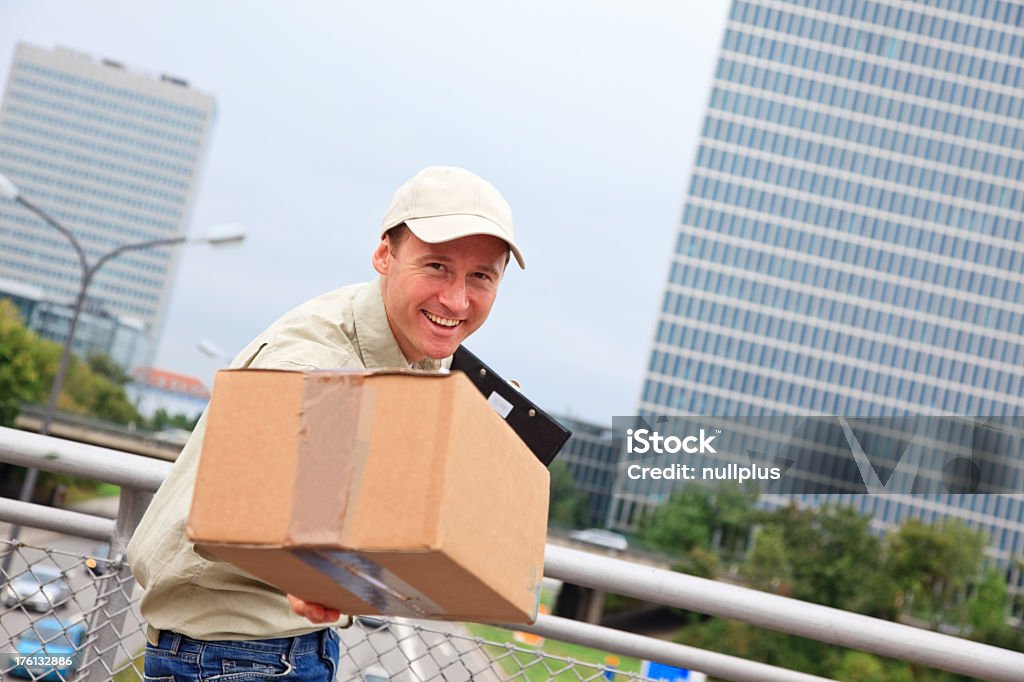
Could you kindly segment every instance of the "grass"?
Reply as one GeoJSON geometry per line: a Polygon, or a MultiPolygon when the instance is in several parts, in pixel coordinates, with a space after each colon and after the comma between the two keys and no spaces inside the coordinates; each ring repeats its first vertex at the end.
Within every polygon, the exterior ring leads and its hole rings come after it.
{"type": "Polygon", "coordinates": [[[139,682],[142,678],[141,673],[144,669],[144,654],[141,654],[132,661],[132,665],[128,666],[113,676],[112,682],[139,682]],[[136,670],[140,671],[137,674],[136,670]],[[132,666],[134,664],[134,670],[132,666]]]}
{"type": "MultiPolygon", "coordinates": [[[[516,641],[512,632],[501,628],[477,624],[467,624],[467,628],[475,635],[494,643],[483,645],[491,659],[498,660],[508,675],[524,675],[526,679],[533,681],[556,680],[572,680],[577,682],[582,678],[591,677],[589,672],[573,673],[573,662],[584,663],[593,666],[595,674],[606,662],[607,652],[569,643],[546,639],[540,647],[533,647],[516,641]],[[509,650],[503,644],[510,644],[518,650],[509,650]],[[558,659],[571,659],[571,662],[558,659]],[[553,661],[549,656],[558,658],[553,661]]],[[[614,666],[617,671],[639,673],[641,668],[641,661],[635,658],[616,656],[620,661],[614,666]]],[[[626,676],[614,675],[614,680],[626,680],[626,676]]]]}
{"type": "Polygon", "coordinates": [[[96,496],[101,497],[112,497],[120,494],[120,487],[116,485],[108,483],[100,483],[96,489],[96,496]]]}
{"type": "Polygon", "coordinates": [[[119,486],[107,483],[98,483],[74,479],[70,479],[69,483],[65,483],[66,487],[63,499],[63,504],[65,507],[99,497],[111,497],[119,495],[120,491],[119,486]]]}

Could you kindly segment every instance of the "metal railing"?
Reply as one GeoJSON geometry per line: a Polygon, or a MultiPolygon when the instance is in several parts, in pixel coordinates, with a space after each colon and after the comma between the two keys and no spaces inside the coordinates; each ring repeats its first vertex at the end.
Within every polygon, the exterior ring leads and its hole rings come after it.
{"type": "MultiPolygon", "coordinates": [[[[0,461],[118,485],[122,489],[115,519],[0,498],[0,520],[40,530],[7,548],[15,559],[3,585],[42,573],[41,566],[56,566],[57,572],[34,605],[25,600],[0,612],[0,651],[13,651],[16,639],[25,634],[54,639],[83,632],[88,634],[74,642],[80,679],[140,679],[144,624],[136,608],[139,592],[123,559],[123,550],[150,499],[171,465],[167,462],[0,427],[0,461]],[[96,542],[109,542],[109,556],[91,556],[96,542]],[[47,630],[47,617],[57,616],[57,634],[47,630]],[[86,546],[73,543],[67,536],[88,539],[86,546]],[[42,618],[27,612],[33,606],[46,613],[42,618]]],[[[528,641],[521,643],[502,630],[481,625],[386,619],[364,620],[341,632],[343,659],[339,679],[360,679],[359,671],[377,669],[394,679],[437,680],[642,680],[635,659],[652,660],[706,673],[722,680],[810,681],[823,678],[722,654],[543,614],[534,625],[518,628],[527,634],[583,646],[600,653],[629,657],[616,664],[614,658],[582,661],[578,655],[558,654],[528,641]]],[[[983,679],[1020,682],[1024,666],[1024,654],[801,601],[548,544],[545,565],[545,576],[582,586],[726,618],[983,679]]],[[[37,679],[46,671],[22,671],[37,679]]],[[[58,671],[55,677],[64,680],[68,674],[58,671]]],[[[5,673],[11,665],[0,660],[5,673]]]]}

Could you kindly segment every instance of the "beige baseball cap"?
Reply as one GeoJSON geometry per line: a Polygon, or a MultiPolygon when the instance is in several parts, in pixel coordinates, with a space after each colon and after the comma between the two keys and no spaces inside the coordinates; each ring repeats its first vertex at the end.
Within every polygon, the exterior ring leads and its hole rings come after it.
{"type": "Polygon", "coordinates": [[[515,242],[511,208],[495,187],[485,180],[462,168],[450,166],[433,166],[424,169],[396,191],[382,222],[381,237],[390,229],[404,222],[418,239],[430,243],[444,242],[472,235],[483,234],[495,236],[506,242],[520,267],[525,269],[524,259],[515,242]]]}

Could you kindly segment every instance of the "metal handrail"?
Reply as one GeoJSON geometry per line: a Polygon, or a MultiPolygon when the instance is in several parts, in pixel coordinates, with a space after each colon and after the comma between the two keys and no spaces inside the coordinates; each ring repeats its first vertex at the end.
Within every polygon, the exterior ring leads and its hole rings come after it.
{"type": "Polygon", "coordinates": [[[958,673],[1001,682],[1020,682],[1024,669],[1024,654],[910,626],[712,580],[651,567],[549,544],[546,549],[545,575],[571,583],[603,590],[655,603],[741,621],[774,630],[958,673]]]}
{"type": "Polygon", "coordinates": [[[688,670],[698,670],[714,677],[739,682],[753,680],[760,682],[828,682],[830,678],[825,678],[750,660],[605,627],[549,615],[540,615],[535,624],[528,626],[514,626],[514,629],[562,641],[623,655],[656,661],[688,670]]]}
{"type": "MultiPolygon", "coordinates": [[[[726,618],[730,618],[766,628],[998,682],[1019,682],[1024,665],[1024,655],[971,641],[785,597],[549,544],[546,549],[545,575],[574,584],[726,618]]],[[[115,551],[124,547],[150,498],[172,466],[168,462],[7,428],[0,428],[0,461],[123,486],[117,523],[94,517],[12,500],[0,500],[0,519],[87,537],[109,537],[115,551]]],[[[701,670],[727,680],[819,680],[823,679],[743,659],[556,617],[542,616],[533,626],[515,628],[620,654],[649,658],[701,670]]],[[[106,622],[107,639],[117,636],[118,628],[106,622]]]]}
{"type": "Polygon", "coordinates": [[[0,428],[0,461],[7,463],[113,484],[145,492],[156,492],[171,466],[170,462],[139,456],[124,452],[8,428],[0,428]]]}
{"type": "Polygon", "coordinates": [[[0,520],[23,526],[31,527],[103,541],[108,541],[114,532],[115,522],[110,519],[98,517],[94,515],[5,498],[0,498],[0,520]]]}

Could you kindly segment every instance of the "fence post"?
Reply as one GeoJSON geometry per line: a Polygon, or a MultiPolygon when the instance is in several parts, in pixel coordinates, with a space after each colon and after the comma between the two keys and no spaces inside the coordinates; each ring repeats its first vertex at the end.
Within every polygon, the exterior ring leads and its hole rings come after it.
{"type": "MultiPolygon", "coordinates": [[[[127,545],[153,497],[153,493],[122,487],[115,529],[110,546],[110,568],[97,583],[97,599],[95,607],[89,617],[89,642],[84,651],[80,680],[110,680],[117,664],[117,656],[121,648],[123,623],[131,607],[131,594],[135,585],[130,569],[124,559],[127,545]]],[[[130,658],[133,652],[126,651],[130,658]]]]}

